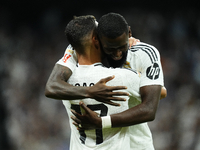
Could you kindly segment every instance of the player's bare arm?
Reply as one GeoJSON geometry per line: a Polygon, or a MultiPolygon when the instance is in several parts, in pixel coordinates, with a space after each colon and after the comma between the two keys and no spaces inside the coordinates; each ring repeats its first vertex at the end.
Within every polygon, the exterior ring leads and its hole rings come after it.
{"type": "MultiPolygon", "coordinates": [[[[150,86],[145,86],[140,88],[141,98],[142,96],[142,103],[121,113],[111,115],[112,128],[113,127],[122,127],[134,125],[154,120],[156,114],[157,108],[159,102],[161,90],[161,86],[159,85],[152,85],[150,86]]],[[[102,128],[102,122],[101,117],[98,116],[95,112],[91,110],[82,102],[81,101],[80,106],[85,110],[85,114],[79,114],[76,112],[72,110],[72,113],[75,115],[70,118],[74,120],[74,125],[76,125],[79,130],[85,130],[102,128]]]]}
{"type": "Polygon", "coordinates": [[[66,67],[56,64],[54,67],[46,84],[45,94],[47,97],[60,100],[67,99],[69,100],[77,98],[84,98],[84,87],[82,90],[82,87],[78,88],[79,91],[78,92],[74,92],[77,90],[76,87],[74,87],[66,82],[68,80],[72,73],[70,69],[66,67]]]}
{"type": "Polygon", "coordinates": [[[142,102],[141,104],[129,109],[129,110],[123,112],[118,116],[119,115],[115,115],[111,116],[113,125],[113,127],[119,127],[133,125],[145,122],[153,121],[155,118],[156,113],[158,105],[160,99],[161,87],[160,85],[148,85],[150,86],[145,86],[140,88],[140,91],[142,102]]]}
{"type": "Polygon", "coordinates": [[[114,76],[107,77],[102,79],[97,83],[93,86],[89,87],[75,86],[73,86],[67,83],[67,81],[71,75],[72,73],[70,69],[64,66],[56,64],[53,69],[52,73],[51,73],[46,85],[45,94],[47,97],[60,100],[72,100],[77,99],[92,98],[98,101],[103,102],[110,105],[119,106],[119,104],[111,101],[123,101],[126,99],[118,97],[112,97],[115,96],[129,95],[125,92],[119,92],[117,91],[113,92],[113,90],[117,90],[126,89],[126,87],[124,86],[106,86],[106,83],[114,78],[114,76]]]}

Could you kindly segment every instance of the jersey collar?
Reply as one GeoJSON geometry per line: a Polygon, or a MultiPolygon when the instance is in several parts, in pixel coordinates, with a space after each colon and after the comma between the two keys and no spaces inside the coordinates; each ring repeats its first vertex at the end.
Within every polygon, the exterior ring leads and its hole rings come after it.
{"type": "Polygon", "coordinates": [[[98,63],[95,63],[91,65],[81,65],[78,63],[77,62],[77,67],[82,66],[103,66],[101,67],[105,66],[100,62],[96,62],[98,63]]]}

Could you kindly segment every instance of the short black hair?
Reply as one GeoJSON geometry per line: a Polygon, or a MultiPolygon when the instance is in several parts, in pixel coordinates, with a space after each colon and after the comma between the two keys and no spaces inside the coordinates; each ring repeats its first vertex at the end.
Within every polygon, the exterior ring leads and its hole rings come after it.
{"type": "Polygon", "coordinates": [[[102,36],[106,36],[108,38],[112,38],[112,39],[116,38],[120,36],[125,32],[127,34],[128,34],[129,28],[128,29],[128,24],[123,16],[119,14],[115,13],[109,13],[101,17],[99,21],[98,22],[98,29],[97,27],[98,32],[98,36],[101,38],[102,36]]]}
{"type": "Polygon", "coordinates": [[[92,31],[94,31],[97,27],[96,23],[95,22],[95,17],[91,15],[86,15],[88,16],[81,16],[77,17],[75,16],[73,20],[70,21],[67,25],[65,29],[65,34],[69,43],[76,49],[77,48],[81,47],[83,43],[84,38],[89,35],[90,35],[92,31]]]}

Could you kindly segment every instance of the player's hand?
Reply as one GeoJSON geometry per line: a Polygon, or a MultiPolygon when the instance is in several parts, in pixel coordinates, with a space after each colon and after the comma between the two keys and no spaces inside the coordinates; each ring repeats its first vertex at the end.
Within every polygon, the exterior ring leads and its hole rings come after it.
{"type": "Polygon", "coordinates": [[[130,37],[129,40],[129,50],[131,47],[132,46],[136,45],[137,42],[140,42],[140,40],[133,37],[130,37]]]}
{"type": "Polygon", "coordinates": [[[86,130],[97,129],[102,128],[102,123],[101,119],[97,113],[91,110],[82,102],[79,103],[79,104],[82,110],[82,115],[78,113],[73,110],[70,111],[75,115],[70,117],[74,121],[73,123],[77,128],[79,130],[86,130]]]}
{"type": "Polygon", "coordinates": [[[113,90],[118,90],[127,89],[127,87],[125,86],[107,86],[106,83],[114,78],[114,76],[110,76],[106,78],[104,78],[102,79],[93,86],[89,87],[88,89],[89,89],[87,93],[89,98],[92,98],[100,102],[101,102],[115,106],[120,106],[120,104],[111,101],[126,101],[126,99],[121,97],[113,97],[116,96],[128,96],[129,94],[125,92],[115,91],[113,90]]]}

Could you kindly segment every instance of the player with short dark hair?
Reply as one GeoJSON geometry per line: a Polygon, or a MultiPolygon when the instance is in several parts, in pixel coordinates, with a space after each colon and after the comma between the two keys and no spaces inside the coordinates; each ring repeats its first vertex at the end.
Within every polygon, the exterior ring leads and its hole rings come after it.
{"type": "Polygon", "coordinates": [[[87,42],[91,40],[85,38],[87,34],[90,34],[91,28],[96,32],[97,28],[98,27],[93,25],[95,24],[93,22],[95,18],[94,16],[89,15],[87,16],[81,16],[77,18],[82,18],[81,22],[82,24],[80,27],[79,19],[76,20],[77,17],[75,15],[74,20],[74,21],[69,22],[66,28],[65,33],[66,36],[68,41],[76,50],[76,51],[79,50],[79,47],[83,48],[81,47],[85,46],[83,45],[92,44],[87,42]]]}
{"type": "Polygon", "coordinates": [[[111,13],[107,14],[101,17],[98,22],[100,23],[100,27],[98,24],[98,35],[101,39],[102,36],[105,36],[112,39],[117,37],[123,34],[124,33],[128,35],[129,28],[128,24],[124,18],[124,17],[119,14],[114,13],[111,13]],[[109,24],[109,27],[106,25],[109,24]],[[117,25],[116,23],[117,20],[117,25]],[[110,32],[111,31],[113,32],[110,32]]]}
{"type": "Polygon", "coordinates": [[[99,44],[97,37],[95,20],[90,16],[80,16],[70,21],[66,28],[65,32],[68,40],[73,43],[72,45],[75,49],[77,55],[78,63],[71,77],[69,78],[68,83],[74,86],[92,86],[98,82],[102,77],[105,77],[115,75],[115,78],[107,83],[109,86],[122,85],[127,87],[126,92],[130,95],[123,98],[127,100],[124,102],[120,102],[120,106],[116,107],[89,99],[63,100],[63,103],[68,113],[68,117],[72,115],[71,108],[78,113],[82,113],[79,104],[82,100],[92,110],[98,111],[101,118],[102,129],[82,131],[79,132],[70,120],[71,133],[70,150],[99,150],[112,149],[119,150],[123,149],[130,150],[130,139],[129,128],[127,127],[110,128],[111,126],[111,120],[110,115],[124,111],[129,108],[128,104],[130,100],[136,103],[141,101],[139,90],[139,86],[140,80],[139,76],[136,71],[131,70],[122,68],[118,68],[114,69],[104,67],[101,62],[101,52],[99,44]],[[128,79],[129,76],[134,78],[128,79]],[[85,32],[85,28],[87,28],[87,32],[85,32]]]}
{"type": "MultiPolygon", "coordinates": [[[[130,101],[129,106],[131,111],[129,115],[133,117],[128,119],[124,116],[126,115],[111,116],[112,120],[112,127],[117,127],[122,125],[126,125],[131,122],[135,126],[130,126],[131,144],[131,148],[138,149],[142,148],[145,149],[153,149],[153,147],[147,142],[145,146],[142,139],[145,139],[147,141],[152,142],[152,138],[149,130],[149,134],[141,132],[137,132],[137,124],[142,123],[144,131],[147,131],[144,129],[148,129],[147,123],[143,123],[145,122],[154,120],[158,104],[160,92],[163,85],[163,78],[162,67],[160,61],[160,56],[158,50],[154,47],[148,44],[142,42],[138,42],[135,46],[132,46],[130,50],[126,50],[128,37],[127,31],[129,30],[125,27],[123,28],[124,30],[120,36],[109,38],[109,34],[114,35],[116,31],[112,30],[113,24],[112,22],[116,22],[116,26],[122,22],[126,27],[128,25],[121,16],[117,14],[113,13],[109,13],[109,14],[102,16],[99,21],[98,28],[102,29],[101,26],[104,26],[106,33],[101,35],[99,39],[102,47],[107,56],[106,58],[110,57],[109,58],[114,61],[110,62],[108,58],[108,64],[112,64],[114,62],[120,61],[124,57],[126,57],[126,61],[124,64],[118,63],[119,65],[123,65],[123,67],[129,68],[133,68],[141,73],[140,90],[142,101],[142,103],[135,104],[130,101]],[[106,27],[105,24],[104,25],[105,20],[109,20],[106,27]]],[[[79,123],[85,121],[83,120],[87,117],[83,117],[82,120],[79,117],[79,123]]],[[[97,128],[99,128],[99,124],[94,124],[90,123],[97,128]]],[[[96,120],[97,118],[90,117],[91,120],[96,120]]],[[[81,127],[85,127],[83,123],[81,127]]],[[[90,113],[88,116],[92,116],[90,113]]]]}
{"type": "MultiPolygon", "coordinates": [[[[128,120],[122,115],[115,118],[114,120],[112,117],[112,127],[116,127],[121,125],[122,120],[127,123],[126,121],[133,124],[139,124],[141,123],[154,120],[158,104],[160,97],[161,86],[163,86],[163,75],[162,68],[160,60],[160,54],[156,48],[148,44],[140,42],[133,46],[128,51],[128,45],[127,47],[128,36],[126,31],[119,36],[115,38],[109,38],[103,35],[99,37],[99,38],[103,51],[115,61],[120,61],[122,58],[127,57],[125,62],[122,67],[135,69],[141,73],[140,91],[142,102],[137,104],[133,103],[130,103],[131,113],[128,114],[132,117],[128,120]],[[123,52],[127,52],[124,55],[123,52]],[[108,49],[110,51],[105,51],[108,49]]],[[[57,65],[60,69],[55,68],[52,73],[47,84],[47,91],[46,95],[52,98],[62,99],[74,99],[74,97],[83,98],[93,98],[102,102],[115,105],[117,105],[110,100],[120,100],[117,96],[123,93],[119,92],[114,96],[113,89],[103,86],[108,81],[113,78],[103,80],[99,82],[93,86],[88,88],[80,87],[69,86],[65,83],[68,79],[71,74],[76,66],[77,60],[76,56],[71,46],[69,46],[63,58],[57,62],[57,65]],[[95,92],[91,90],[93,88],[95,92]],[[66,68],[70,68],[70,70],[66,68]],[[85,89],[89,89],[88,91],[85,89]]],[[[152,142],[152,138],[150,134],[145,135],[143,132],[136,132],[139,133],[138,138],[134,138],[134,132],[132,138],[133,141],[131,147],[136,148],[140,148],[145,146],[142,139],[145,139],[149,141],[149,144],[146,143],[146,149],[149,149],[152,142]]],[[[121,19],[118,14],[110,13],[102,17],[106,19],[109,16],[116,16],[115,24],[119,24],[117,19],[121,19]]],[[[110,28],[108,23],[109,33],[115,32],[110,28]]],[[[110,65],[110,61],[106,59],[107,63],[106,65],[110,65]]],[[[101,26],[100,21],[98,27],[101,26]]],[[[130,126],[134,128],[137,126],[130,126]]],[[[118,65],[114,67],[121,65],[121,63],[118,65]]],[[[131,75],[129,78],[132,79],[131,75]]],[[[145,126],[148,127],[146,123],[145,126]]]]}
{"type": "Polygon", "coordinates": [[[103,62],[105,66],[110,67],[114,67],[114,68],[118,67],[122,67],[126,62],[127,54],[129,46],[128,40],[129,34],[128,35],[129,28],[128,24],[124,18],[124,17],[119,14],[114,13],[110,13],[101,17],[99,21],[98,29],[98,34],[101,45],[104,53],[104,57],[103,62]],[[114,45],[112,42],[114,39],[114,45]],[[109,46],[109,40],[111,44],[109,46]],[[103,44],[106,43],[107,45],[103,44]]]}
{"type": "MultiPolygon", "coordinates": [[[[112,77],[114,76],[110,76],[106,78],[101,79],[98,83],[91,87],[79,86],[81,87],[75,87],[70,85],[66,82],[72,74],[76,65],[77,61],[76,53],[71,45],[69,45],[66,50],[63,57],[56,63],[53,69],[47,82],[45,90],[45,94],[47,97],[59,100],[66,99],[71,100],[79,98],[92,98],[98,101],[106,103],[111,105],[118,106],[120,105],[114,101],[124,101],[124,99],[120,97],[115,97],[118,96],[122,96],[127,95],[127,93],[118,91],[116,90],[121,90],[126,88],[123,86],[107,86],[106,83],[114,78],[112,77]]],[[[129,40],[129,45],[135,45],[138,40],[132,37],[129,40]]]]}

